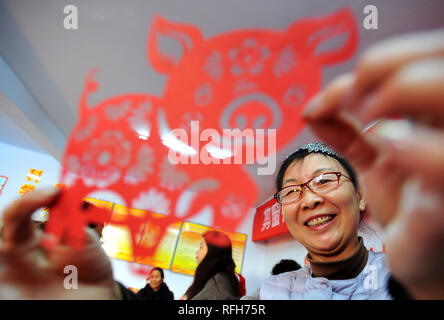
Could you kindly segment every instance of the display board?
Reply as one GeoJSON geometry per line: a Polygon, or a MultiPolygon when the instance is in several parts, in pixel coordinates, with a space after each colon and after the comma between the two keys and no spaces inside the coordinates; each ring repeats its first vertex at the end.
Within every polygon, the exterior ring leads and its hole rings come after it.
{"type": "MultiPolygon", "coordinates": [[[[182,228],[171,268],[171,271],[190,275],[194,275],[195,270],[197,266],[196,259],[196,252],[199,248],[199,244],[202,238],[203,233],[214,228],[202,225],[192,223],[184,222],[182,228]]],[[[241,272],[246,241],[246,234],[228,232],[218,229],[218,230],[228,235],[232,243],[232,251],[233,259],[236,265],[235,272],[240,273],[241,272]]]]}
{"type": "MultiPolygon", "coordinates": [[[[153,256],[134,256],[133,251],[130,231],[126,226],[118,225],[117,222],[125,220],[126,215],[130,214],[135,215],[143,215],[147,212],[143,210],[129,209],[124,206],[97,199],[85,198],[86,201],[96,206],[112,210],[112,219],[116,224],[109,223],[104,227],[102,232],[103,248],[106,254],[111,258],[157,267],[172,271],[189,275],[193,275],[197,266],[195,257],[204,231],[215,229],[211,227],[182,221],[174,223],[169,226],[153,256]]],[[[222,230],[218,230],[228,235],[232,243],[233,260],[235,261],[237,274],[241,272],[247,234],[229,232],[222,230]]],[[[155,225],[148,223],[144,224],[136,235],[136,242],[140,245],[149,247],[155,236],[158,231],[155,225]]],[[[162,215],[152,214],[156,216],[162,215]]]]}
{"type": "MultiPolygon", "coordinates": [[[[181,227],[182,223],[180,221],[169,226],[160,243],[153,257],[135,257],[135,262],[152,266],[159,267],[165,269],[169,269],[173,258],[174,252],[181,227]]],[[[144,228],[141,234],[140,240],[140,244],[145,245],[145,241],[146,242],[149,242],[152,236],[156,231],[147,223],[144,228]]],[[[150,244],[146,244],[148,246],[150,244]]]]}

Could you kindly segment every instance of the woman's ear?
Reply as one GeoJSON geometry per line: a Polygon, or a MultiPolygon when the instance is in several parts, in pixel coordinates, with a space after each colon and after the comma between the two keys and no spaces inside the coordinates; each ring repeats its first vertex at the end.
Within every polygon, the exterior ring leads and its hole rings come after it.
{"type": "Polygon", "coordinates": [[[358,205],[361,212],[364,212],[366,208],[366,199],[361,190],[359,190],[358,193],[359,205],[358,205]]]}
{"type": "Polygon", "coordinates": [[[359,207],[360,211],[365,211],[366,207],[366,201],[365,199],[361,199],[359,202],[359,207]]]}

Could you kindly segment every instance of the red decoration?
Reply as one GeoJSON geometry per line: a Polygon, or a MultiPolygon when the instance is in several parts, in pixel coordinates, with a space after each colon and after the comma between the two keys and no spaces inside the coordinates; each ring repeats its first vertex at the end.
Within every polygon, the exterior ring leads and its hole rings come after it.
{"type": "Polygon", "coordinates": [[[203,236],[205,240],[206,243],[220,248],[226,248],[231,246],[231,241],[229,237],[225,234],[219,231],[214,230],[210,230],[205,232],[203,236]]]}
{"type": "Polygon", "coordinates": [[[259,30],[237,30],[205,39],[199,29],[191,25],[170,22],[160,16],[156,17],[149,33],[147,50],[150,63],[157,71],[169,75],[162,98],[140,93],[124,94],[111,97],[93,106],[88,103],[88,97],[100,87],[94,79],[95,69],[88,73],[79,106],[79,121],[72,132],[65,152],[60,182],[67,186],[57,204],[52,209],[46,230],[74,247],[81,247],[84,242],[83,226],[94,221],[109,222],[126,226],[132,231],[133,254],[137,256],[152,255],[169,225],[179,220],[188,220],[207,206],[211,207],[213,214],[212,226],[226,230],[235,230],[257,200],[257,187],[241,164],[222,164],[208,144],[203,147],[177,136],[169,130],[179,128],[192,137],[196,130],[192,121],[198,120],[199,130],[209,129],[227,139],[224,128],[277,129],[277,141],[251,142],[236,138],[241,145],[240,151],[246,154],[246,148],[252,144],[270,152],[253,154],[253,160],[257,161],[280,149],[293,139],[304,128],[300,113],[308,99],[319,90],[322,82],[322,66],[344,61],[352,55],[357,45],[358,31],[351,11],[346,9],[322,18],[308,18],[292,24],[285,31],[259,30]],[[95,190],[105,190],[117,194],[127,207],[147,210],[145,215],[128,213],[124,220],[114,221],[106,210],[93,207],[86,209],[82,208],[83,199],[95,190]],[[158,231],[148,247],[137,243],[136,236],[142,225],[149,221],[158,231]],[[182,56],[175,60],[172,55],[162,51],[158,42],[161,35],[177,42],[182,48],[182,56]],[[346,34],[346,39],[341,46],[329,51],[317,52],[323,41],[346,34]],[[183,159],[188,159],[190,164],[173,164],[169,156],[173,150],[180,151],[183,159]],[[202,158],[211,160],[211,164],[203,164],[202,158]],[[160,213],[162,217],[152,216],[150,212],[160,213]]]}
{"type": "Polygon", "coordinates": [[[289,232],[286,224],[283,217],[281,208],[281,204],[279,204],[275,198],[272,198],[265,203],[257,208],[253,224],[253,230],[252,241],[256,241],[265,240],[275,236],[283,234],[289,232]]]}
{"type": "Polygon", "coordinates": [[[304,126],[300,114],[307,101],[320,90],[322,83],[322,67],[347,60],[354,52],[358,43],[358,30],[351,10],[344,9],[324,17],[303,19],[292,24],[285,30],[281,31],[256,29],[246,30],[238,30],[205,39],[199,29],[193,26],[170,22],[160,16],[156,17],[150,31],[147,49],[149,61],[156,70],[167,75],[168,79],[163,98],[162,105],[171,128],[179,128],[190,129],[190,119],[199,120],[200,129],[211,128],[221,129],[228,128],[277,129],[276,149],[280,150],[296,136],[304,126]],[[162,52],[157,42],[163,37],[178,43],[182,47],[183,55],[175,60],[171,52],[162,52]],[[346,39],[335,49],[327,51],[320,51],[320,46],[329,40],[342,37],[346,39]]]}
{"type": "Polygon", "coordinates": [[[136,263],[130,263],[129,265],[128,263],[129,269],[130,269],[132,273],[142,276],[146,277],[146,280],[149,280],[151,272],[154,268],[154,267],[136,263]]]}

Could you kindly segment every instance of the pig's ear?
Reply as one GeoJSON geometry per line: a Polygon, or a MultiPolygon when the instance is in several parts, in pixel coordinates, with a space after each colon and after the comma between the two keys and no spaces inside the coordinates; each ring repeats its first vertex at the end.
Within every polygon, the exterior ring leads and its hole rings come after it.
{"type": "Polygon", "coordinates": [[[158,72],[165,73],[170,73],[183,55],[192,50],[203,41],[203,36],[199,29],[191,25],[171,22],[158,15],[154,17],[154,21],[150,29],[147,46],[147,52],[148,58],[152,65],[158,72]],[[162,40],[167,40],[164,42],[173,42],[178,45],[179,45],[182,52],[180,57],[174,56],[175,48],[170,46],[170,47],[161,48],[161,44],[162,40]]]}
{"type": "Polygon", "coordinates": [[[291,39],[300,40],[304,40],[299,44],[295,44],[297,47],[299,45],[304,46],[303,50],[308,56],[317,60],[322,64],[332,64],[340,62],[347,59],[352,56],[356,49],[358,44],[358,33],[357,24],[351,10],[346,8],[324,17],[312,19],[308,19],[297,22],[290,26],[288,31],[291,39]]]}
{"type": "Polygon", "coordinates": [[[89,105],[89,101],[88,101],[91,94],[98,90],[99,86],[99,84],[95,79],[95,77],[99,70],[98,68],[92,68],[94,69],[90,69],[86,77],[83,92],[82,92],[79,104],[79,118],[82,119],[86,119],[89,115],[90,114],[92,109],[89,105]]]}

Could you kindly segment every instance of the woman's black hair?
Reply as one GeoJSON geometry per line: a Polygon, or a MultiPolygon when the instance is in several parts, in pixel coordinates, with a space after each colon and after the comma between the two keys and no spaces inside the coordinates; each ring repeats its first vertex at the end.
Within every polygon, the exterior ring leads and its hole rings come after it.
{"type": "Polygon", "coordinates": [[[164,273],[162,268],[156,267],[157,268],[153,268],[150,272],[150,276],[152,272],[156,270],[159,271],[159,272],[161,276],[162,281],[164,278],[164,273]]]}
{"type": "Polygon", "coordinates": [[[235,264],[232,255],[232,249],[231,242],[227,236],[218,231],[211,231],[204,234],[204,239],[207,245],[208,250],[205,256],[199,264],[196,269],[193,282],[186,292],[185,295],[187,300],[191,299],[201,291],[207,282],[209,280],[215,275],[220,272],[225,273],[229,277],[233,290],[233,295],[240,297],[240,288],[239,281],[235,273],[235,264]],[[229,242],[228,244],[220,245],[218,243],[212,244],[209,237],[206,237],[207,234],[225,236],[229,242]]]}
{"type": "Polygon", "coordinates": [[[284,176],[287,169],[295,160],[302,160],[307,156],[314,153],[321,154],[325,156],[333,158],[337,160],[343,167],[347,172],[352,183],[356,190],[358,190],[358,183],[357,176],[353,168],[349,162],[341,156],[329,146],[322,143],[316,142],[314,143],[310,143],[303,146],[298,149],[286,158],[281,165],[276,180],[276,188],[278,192],[282,189],[283,181],[284,176]]]}
{"type": "Polygon", "coordinates": [[[277,275],[283,273],[300,269],[301,267],[297,262],[291,259],[281,259],[280,262],[275,265],[272,270],[272,275],[277,275]]]}

